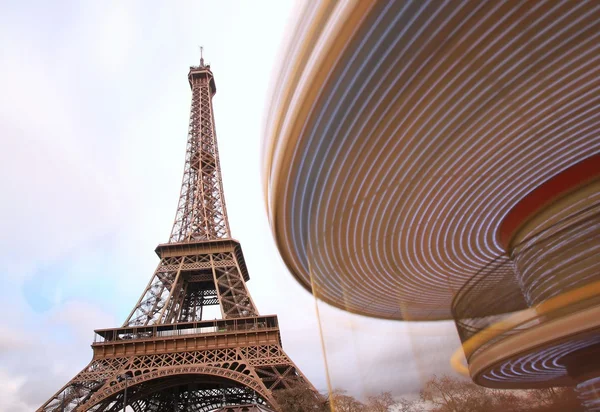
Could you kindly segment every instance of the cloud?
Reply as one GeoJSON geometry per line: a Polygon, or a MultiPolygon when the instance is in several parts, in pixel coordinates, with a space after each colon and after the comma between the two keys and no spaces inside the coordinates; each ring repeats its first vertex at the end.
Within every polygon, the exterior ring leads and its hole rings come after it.
{"type": "Polygon", "coordinates": [[[74,338],[78,341],[87,341],[91,343],[93,334],[91,330],[114,327],[117,325],[117,321],[113,315],[88,302],[76,301],[69,301],[59,307],[58,310],[51,314],[48,319],[50,325],[62,328],[66,328],[72,333],[74,338]]]}
{"type": "Polygon", "coordinates": [[[85,126],[79,122],[79,110],[73,107],[72,90],[60,86],[51,70],[38,64],[22,51],[32,47],[26,41],[20,42],[16,36],[5,36],[16,40],[8,42],[3,54],[3,63],[0,67],[0,88],[4,91],[0,102],[0,180],[4,201],[1,208],[0,231],[5,234],[0,240],[0,248],[12,258],[8,262],[12,276],[27,276],[34,263],[49,262],[66,253],[75,245],[113,229],[117,224],[117,208],[109,192],[103,168],[97,165],[97,161],[85,143],[85,126]]]}
{"type": "Polygon", "coordinates": [[[15,377],[14,375],[10,375],[1,369],[0,370],[0,410],[4,411],[19,412],[29,412],[32,410],[30,405],[20,399],[19,391],[25,383],[25,379],[15,377]]]}
{"type": "Polygon", "coordinates": [[[25,334],[0,325],[0,357],[3,354],[14,353],[18,351],[22,351],[27,350],[31,347],[31,345],[25,334]]]}
{"type": "MultiPolygon", "coordinates": [[[[89,348],[93,338],[93,329],[111,326],[115,324],[114,316],[98,307],[87,302],[70,301],[60,305],[45,315],[35,327],[29,327],[25,325],[11,326],[0,324],[0,410],[7,411],[34,410],[38,407],[85,366],[91,359],[92,354],[89,348]]],[[[21,312],[22,308],[16,307],[15,312],[21,312]]]]}

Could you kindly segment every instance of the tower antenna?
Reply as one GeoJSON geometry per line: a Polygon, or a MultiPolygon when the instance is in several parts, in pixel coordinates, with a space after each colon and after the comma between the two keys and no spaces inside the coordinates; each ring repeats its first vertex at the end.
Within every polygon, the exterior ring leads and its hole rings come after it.
{"type": "Polygon", "coordinates": [[[200,58],[200,66],[202,67],[204,66],[203,51],[203,46],[199,46],[200,50],[201,57],[200,58]]]}

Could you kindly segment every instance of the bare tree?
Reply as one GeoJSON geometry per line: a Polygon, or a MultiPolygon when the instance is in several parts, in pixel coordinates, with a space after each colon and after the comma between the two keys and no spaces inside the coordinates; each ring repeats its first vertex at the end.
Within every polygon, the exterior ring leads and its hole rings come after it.
{"type": "Polygon", "coordinates": [[[447,376],[435,377],[427,381],[421,393],[421,401],[423,405],[428,405],[432,412],[560,412],[564,411],[575,412],[582,411],[575,393],[571,388],[553,388],[534,390],[505,390],[484,388],[469,381],[447,376]]]}
{"type": "Polygon", "coordinates": [[[423,408],[419,407],[419,405],[417,401],[411,401],[404,398],[399,398],[397,401],[397,405],[395,410],[398,412],[423,412],[424,410],[423,408]]]}
{"type": "Polygon", "coordinates": [[[398,402],[394,400],[394,399],[390,392],[383,392],[379,394],[374,396],[369,396],[367,399],[366,410],[369,412],[388,412],[392,408],[398,405],[398,402]]]}
{"type": "Polygon", "coordinates": [[[281,412],[329,412],[329,403],[326,397],[318,393],[314,392],[310,386],[304,383],[298,383],[289,388],[274,391],[273,394],[280,407],[281,412]]]}
{"type": "Polygon", "coordinates": [[[336,390],[327,397],[314,392],[308,385],[300,383],[291,388],[275,391],[274,395],[281,408],[281,412],[443,412],[573,412],[583,411],[573,390],[569,388],[553,388],[537,390],[508,390],[490,389],[479,386],[470,381],[448,376],[434,377],[425,383],[419,401],[410,401],[403,398],[395,399],[388,391],[368,397],[364,403],[347,394],[344,390],[336,390]]]}
{"type": "Polygon", "coordinates": [[[552,388],[532,390],[528,391],[528,400],[531,405],[537,406],[532,410],[536,412],[550,412],[569,411],[574,412],[583,411],[579,400],[576,393],[572,388],[564,387],[552,388]]]}
{"type": "MultiPolygon", "coordinates": [[[[446,376],[439,377],[435,376],[426,382],[421,392],[421,397],[422,401],[433,405],[436,412],[462,412],[464,403],[473,403],[473,400],[468,400],[463,396],[465,392],[470,392],[470,388],[467,387],[466,383],[446,376]]],[[[469,408],[468,411],[473,410],[477,410],[469,408]]]]}
{"type": "Polygon", "coordinates": [[[421,392],[421,400],[425,403],[433,406],[433,411],[438,412],[462,412],[523,411],[524,397],[518,395],[511,391],[491,390],[477,385],[469,381],[447,376],[439,377],[435,376],[427,382],[421,392]]]}
{"type": "Polygon", "coordinates": [[[330,397],[331,410],[337,412],[365,412],[365,405],[360,402],[353,397],[346,394],[346,391],[338,389],[333,391],[330,397]]]}

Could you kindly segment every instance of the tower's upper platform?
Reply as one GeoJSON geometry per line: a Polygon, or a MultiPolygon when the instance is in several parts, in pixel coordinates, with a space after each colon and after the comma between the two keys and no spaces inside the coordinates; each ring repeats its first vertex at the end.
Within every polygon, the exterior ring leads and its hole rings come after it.
{"type": "Polygon", "coordinates": [[[198,78],[208,78],[210,86],[211,94],[213,97],[216,92],[216,86],[213,74],[211,70],[210,65],[205,65],[202,58],[200,64],[197,66],[191,66],[188,74],[188,78],[190,86],[190,88],[193,88],[193,79],[198,78]]]}

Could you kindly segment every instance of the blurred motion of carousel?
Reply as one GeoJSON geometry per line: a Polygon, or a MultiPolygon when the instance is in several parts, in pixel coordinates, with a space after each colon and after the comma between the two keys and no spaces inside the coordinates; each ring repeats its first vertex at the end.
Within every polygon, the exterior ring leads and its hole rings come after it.
{"type": "Polygon", "coordinates": [[[264,184],[270,222],[280,253],[294,277],[320,300],[346,311],[376,318],[420,321],[454,319],[469,367],[463,366],[459,355],[453,359],[454,367],[466,370],[477,384],[494,388],[534,388],[575,385],[586,411],[600,409],[600,1],[489,1],[467,2],[415,1],[335,1],[308,2],[288,43],[266,122],[264,184]]]}

